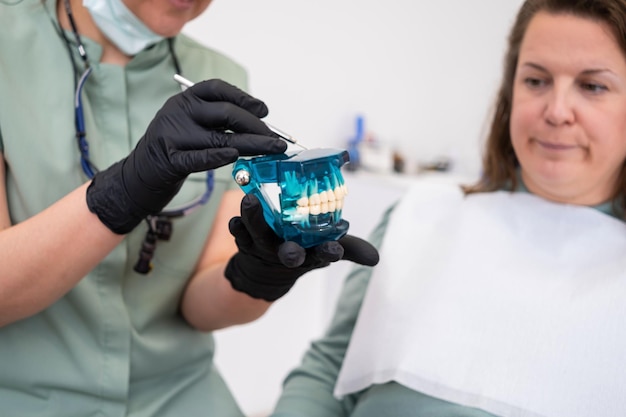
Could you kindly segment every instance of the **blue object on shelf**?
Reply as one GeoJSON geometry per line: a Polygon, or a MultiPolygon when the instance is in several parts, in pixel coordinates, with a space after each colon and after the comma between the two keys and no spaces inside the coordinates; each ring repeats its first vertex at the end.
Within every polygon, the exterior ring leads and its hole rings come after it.
{"type": "Polygon", "coordinates": [[[293,241],[306,248],[314,246],[327,241],[339,239],[347,233],[349,223],[341,218],[344,199],[347,191],[341,170],[342,166],[350,161],[348,151],[340,149],[318,148],[277,155],[272,155],[247,158],[241,158],[235,162],[232,174],[236,182],[246,194],[251,193],[261,200],[265,220],[276,233],[285,240],[293,241]]]}
{"type": "Polygon", "coordinates": [[[359,144],[363,141],[365,134],[364,121],[364,117],[360,115],[357,115],[355,120],[356,124],[355,126],[356,130],[355,132],[355,136],[349,140],[347,145],[350,159],[352,163],[346,168],[351,171],[356,171],[360,166],[360,162],[359,144]]]}

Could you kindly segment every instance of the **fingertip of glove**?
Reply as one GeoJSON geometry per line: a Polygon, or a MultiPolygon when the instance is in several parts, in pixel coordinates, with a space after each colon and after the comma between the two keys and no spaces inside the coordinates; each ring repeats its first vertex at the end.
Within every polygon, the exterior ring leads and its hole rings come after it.
{"type": "Polygon", "coordinates": [[[306,256],[306,250],[296,243],[292,241],[286,241],[279,246],[278,253],[278,257],[282,264],[289,268],[293,268],[298,267],[304,263],[306,256]]]}
{"type": "Polygon", "coordinates": [[[286,141],[281,139],[276,139],[273,144],[271,149],[272,153],[284,153],[287,149],[288,145],[286,141]]]}
{"type": "Polygon", "coordinates": [[[262,118],[266,117],[269,113],[269,110],[267,106],[262,100],[256,98],[257,102],[257,106],[255,109],[251,109],[251,112],[257,116],[257,117],[262,118]]]}
{"type": "Polygon", "coordinates": [[[375,249],[372,245],[369,250],[367,249],[364,250],[362,256],[362,262],[359,263],[363,265],[372,267],[375,266],[379,263],[380,258],[379,253],[376,248],[375,249]]]}
{"type": "Polygon", "coordinates": [[[233,217],[229,220],[228,227],[231,234],[235,235],[243,226],[241,221],[241,217],[237,216],[233,217]]]}
{"type": "Polygon", "coordinates": [[[339,242],[335,241],[328,241],[321,244],[316,247],[317,256],[327,262],[334,262],[338,261],[342,259],[344,255],[344,248],[339,242]]]}
{"type": "Polygon", "coordinates": [[[361,265],[373,267],[379,263],[380,257],[377,248],[365,240],[351,235],[347,235],[339,240],[344,249],[344,254],[343,259],[351,261],[361,265]]]}

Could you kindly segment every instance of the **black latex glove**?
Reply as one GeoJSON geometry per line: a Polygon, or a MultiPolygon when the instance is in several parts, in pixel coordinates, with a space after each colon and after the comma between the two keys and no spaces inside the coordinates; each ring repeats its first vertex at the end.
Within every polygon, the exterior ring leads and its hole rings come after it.
{"type": "Polygon", "coordinates": [[[117,234],[127,234],[148,215],[160,212],[179,190],[186,177],[191,173],[209,170],[234,162],[240,156],[281,153],[286,150],[286,143],[278,138],[260,119],[269,113],[264,103],[239,89],[223,81],[215,79],[198,83],[168,100],[158,112],[134,150],[123,160],[96,174],[87,191],[87,203],[90,211],[94,212],[107,227],[117,234]]]}
{"type": "Polygon", "coordinates": [[[305,249],[293,241],[285,241],[276,235],[264,219],[261,203],[255,196],[248,194],[243,199],[241,205],[241,216],[232,218],[229,223],[229,231],[235,238],[239,251],[230,260],[225,271],[225,275],[235,289],[253,297],[273,301],[287,293],[299,277],[309,271],[327,266],[332,262],[344,259],[363,265],[372,266],[378,264],[379,254],[375,247],[363,239],[347,235],[336,241],[328,241],[317,246],[305,249]]]}

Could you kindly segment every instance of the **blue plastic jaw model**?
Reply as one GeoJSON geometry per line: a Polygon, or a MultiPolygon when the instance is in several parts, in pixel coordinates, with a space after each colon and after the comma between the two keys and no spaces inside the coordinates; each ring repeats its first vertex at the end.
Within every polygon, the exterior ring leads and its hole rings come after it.
{"type": "Polygon", "coordinates": [[[347,189],[340,168],[349,161],[349,155],[347,151],[339,149],[310,149],[278,155],[263,156],[250,158],[241,158],[234,163],[233,178],[246,194],[251,193],[261,200],[265,220],[278,235],[287,241],[293,241],[306,248],[314,246],[326,241],[336,240],[347,234],[349,223],[340,218],[347,189]]]}

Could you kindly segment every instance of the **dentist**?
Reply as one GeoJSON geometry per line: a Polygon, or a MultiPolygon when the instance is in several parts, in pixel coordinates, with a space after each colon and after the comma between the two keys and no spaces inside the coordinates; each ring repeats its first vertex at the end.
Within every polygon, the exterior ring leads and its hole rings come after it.
{"type": "Polygon", "coordinates": [[[260,213],[259,202],[240,193],[225,166],[245,155],[282,153],[287,146],[260,120],[269,113],[265,103],[245,93],[248,75],[238,63],[180,34],[183,25],[203,12],[212,0],[6,0],[0,5],[0,177],[0,416],[134,416],[242,416],[240,409],[213,364],[214,344],[210,331],[257,319],[307,271],[343,259],[370,265],[377,262],[377,251],[365,241],[351,236],[310,249],[295,248],[290,259],[280,256],[282,244],[264,223],[251,221],[260,213]],[[172,77],[176,72],[199,83],[183,92],[172,77]]]}

